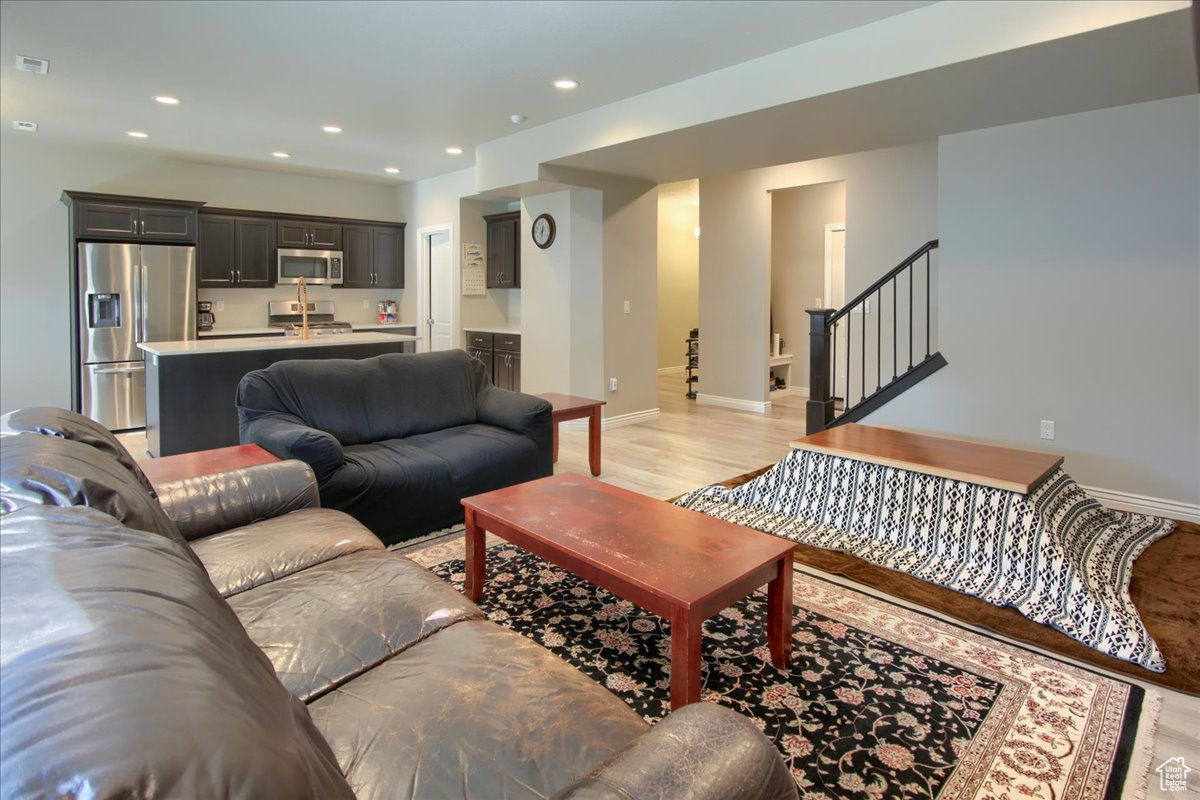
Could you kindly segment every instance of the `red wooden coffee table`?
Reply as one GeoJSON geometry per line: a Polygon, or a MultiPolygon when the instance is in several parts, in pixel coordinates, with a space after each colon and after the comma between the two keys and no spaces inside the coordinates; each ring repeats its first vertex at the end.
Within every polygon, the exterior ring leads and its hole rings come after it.
{"type": "Polygon", "coordinates": [[[556,393],[545,393],[538,396],[552,403],[553,433],[553,461],[557,463],[559,448],[559,434],[558,427],[560,422],[574,419],[589,418],[589,464],[592,475],[597,476],[601,473],[601,428],[600,409],[606,402],[597,400],[556,393]]]}
{"type": "Polygon", "coordinates": [[[786,669],[791,655],[793,543],[575,474],[562,474],[463,499],[466,527],[466,595],[474,601],[480,598],[485,578],[485,531],[489,531],[671,622],[671,702],[673,709],[700,700],[701,627],[704,620],[768,583],[768,637],[772,663],[786,669]]]}

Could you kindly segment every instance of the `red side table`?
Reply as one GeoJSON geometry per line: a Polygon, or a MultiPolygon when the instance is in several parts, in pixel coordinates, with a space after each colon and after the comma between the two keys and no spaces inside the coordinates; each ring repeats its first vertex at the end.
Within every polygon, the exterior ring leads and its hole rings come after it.
{"type": "Polygon", "coordinates": [[[550,402],[553,407],[552,415],[553,421],[553,461],[558,461],[559,441],[558,426],[562,421],[585,418],[589,418],[589,464],[593,477],[601,474],[601,424],[600,409],[606,402],[591,399],[555,393],[545,393],[536,395],[550,402]]]}
{"type": "Polygon", "coordinates": [[[137,461],[138,465],[153,485],[164,483],[185,478],[233,470],[251,466],[279,461],[277,457],[257,445],[248,444],[137,461]]]}

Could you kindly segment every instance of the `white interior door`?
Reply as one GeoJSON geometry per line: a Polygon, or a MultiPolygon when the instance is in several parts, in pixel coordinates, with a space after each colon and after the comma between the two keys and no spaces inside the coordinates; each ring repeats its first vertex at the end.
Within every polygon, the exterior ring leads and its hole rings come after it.
{"type": "MultiPolygon", "coordinates": [[[[845,223],[830,223],[825,226],[825,308],[841,309],[845,304],[845,223]]],[[[852,318],[847,315],[839,323],[832,355],[834,362],[834,382],[832,394],[836,397],[846,397],[847,383],[845,352],[845,328],[852,318]]]]}
{"type": "Polygon", "coordinates": [[[453,267],[449,230],[441,230],[426,235],[425,249],[427,260],[427,279],[426,284],[429,288],[428,304],[429,312],[427,332],[430,352],[453,349],[452,271],[453,267]]]}

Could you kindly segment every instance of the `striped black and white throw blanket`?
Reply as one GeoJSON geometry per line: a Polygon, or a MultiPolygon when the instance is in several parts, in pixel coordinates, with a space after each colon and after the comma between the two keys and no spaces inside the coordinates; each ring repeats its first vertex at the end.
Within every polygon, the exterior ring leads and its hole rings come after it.
{"type": "Polygon", "coordinates": [[[796,450],[763,475],[737,488],[703,487],[675,501],[681,506],[805,544],[842,552],[1002,606],[1012,606],[1032,620],[1047,624],[1098,650],[1158,672],[1165,670],[1165,658],[1141,621],[1128,593],[1133,561],[1148,546],[1171,531],[1175,523],[1158,518],[1107,510],[1093,499],[1059,468],[1028,495],[810,451],[796,450]]]}

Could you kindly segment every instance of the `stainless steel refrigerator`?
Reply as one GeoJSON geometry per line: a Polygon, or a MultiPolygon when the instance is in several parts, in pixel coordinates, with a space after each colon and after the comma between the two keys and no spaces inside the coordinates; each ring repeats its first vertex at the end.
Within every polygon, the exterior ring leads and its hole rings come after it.
{"type": "Polygon", "coordinates": [[[144,427],[146,404],[144,354],[137,346],[138,342],[191,340],[196,338],[196,297],[195,248],[190,246],[79,243],[79,353],[81,412],[114,431],[144,427]]]}

